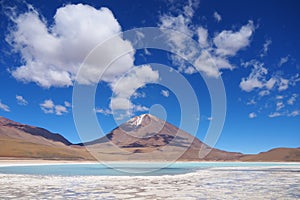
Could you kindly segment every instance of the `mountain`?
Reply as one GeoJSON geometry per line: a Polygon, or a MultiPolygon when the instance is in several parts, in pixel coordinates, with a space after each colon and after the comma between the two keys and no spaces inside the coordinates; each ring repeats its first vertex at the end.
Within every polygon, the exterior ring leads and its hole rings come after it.
{"type": "Polygon", "coordinates": [[[73,160],[82,159],[91,159],[91,156],[87,153],[85,149],[81,147],[73,146],[69,141],[59,134],[55,134],[50,132],[45,129],[37,127],[26,125],[12,121],[3,117],[0,117],[0,157],[32,158],[55,159],[69,159],[73,160]]]}
{"type": "MultiPolygon", "coordinates": [[[[3,129],[3,127],[8,127],[13,128],[22,132],[24,132],[29,134],[33,136],[40,136],[51,141],[56,142],[60,142],[66,145],[70,145],[73,144],[59,134],[52,133],[45,129],[37,127],[21,124],[5,118],[4,117],[0,117],[0,125],[3,129]]],[[[11,134],[7,136],[15,137],[18,135],[11,134]]],[[[3,134],[5,133],[4,131],[3,134]]]]}
{"type": "Polygon", "coordinates": [[[295,161],[299,162],[300,160],[300,148],[275,148],[266,152],[262,152],[258,154],[250,155],[245,155],[239,160],[244,161],[284,161],[291,162],[295,161]]]}
{"type": "Polygon", "coordinates": [[[105,136],[91,142],[85,143],[85,146],[90,149],[94,156],[103,160],[117,160],[121,159],[128,160],[165,160],[163,161],[172,160],[199,160],[199,150],[201,149],[205,152],[210,152],[200,160],[237,160],[243,155],[240,153],[228,152],[212,148],[205,144],[195,137],[181,130],[169,123],[149,114],[143,114],[143,115],[135,117],[122,124],[105,136]]]}
{"type": "Polygon", "coordinates": [[[49,159],[70,160],[94,160],[95,158],[104,161],[134,161],[138,160],[165,161],[173,161],[177,160],[186,161],[279,161],[283,162],[288,161],[300,161],[300,148],[280,148],[272,149],[268,151],[253,155],[249,155],[233,152],[224,151],[210,147],[191,135],[167,122],[149,114],[145,114],[135,117],[117,127],[104,137],[82,144],[73,144],[61,135],[42,128],[18,123],[0,116],[0,157],[29,158],[49,159]],[[199,149],[202,153],[199,157],[199,149]]]}

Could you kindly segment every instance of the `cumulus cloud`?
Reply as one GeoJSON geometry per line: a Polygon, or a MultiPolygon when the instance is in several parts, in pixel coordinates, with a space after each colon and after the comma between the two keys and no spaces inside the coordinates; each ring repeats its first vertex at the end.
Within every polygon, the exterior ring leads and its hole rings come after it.
{"type": "Polygon", "coordinates": [[[113,96],[111,99],[110,105],[110,109],[114,112],[119,110],[124,111],[126,111],[130,116],[132,111],[142,111],[147,110],[146,107],[135,105],[131,102],[130,98],[135,92],[138,88],[143,88],[148,83],[154,83],[158,81],[159,79],[159,75],[158,71],[154,71],[149,65],[142,65],[144,66],[137,67],[133,69],[126,74],[117,81],[110,84],[110,88],[111,87],[113,92],[113,96]]]}
{"type": "Polygon", "coordinates": [[[66,107],[61,105],[55,105],[55,114],[58,115],[62,115],[63,113],[67,113],[68,112],[66,107]]]}
{"type": "Polygon", "coordinates": [[[169,91],[167,90],[161,90],[161,94],[165,97],[169,97],[169,91]]]}
{"type": "Polygon", "coordinates": [[[10,110],[9,106],[3,103],[2,102],[0,99],[0,109],[6,112],[10,112],[10,110]]]}
{"type": "MultiPolygon", "coordinates": [[[[198,71],[202,72],[208,76],[218,78],[220,75],[222,70],[227,69],[232,69],[235,67],[229,62],[228,58],[234,56],[240,50],[245,48],[250,44],[250,40],[255,28],[252,21],[250,21],[245,25],[240,28],[241,29],[236,31],[230,30],[225,30],[215,35],[216,36],[210,39],[207,28],[194,26],[192,23],[193,11],[188,14],[184,11],[177,15],[165,15],[161,16],[159,25],[162,30],[167,29],[173,29],[186,35],[184,35],[173,33],[167,33],[168,43],[174,53],[178,55],[181,55],[186,59],[193,64],[193,66],[187,65],[183,59],[178,56],[172,56],[173,63],[178,66],[179,70],[188,74],[192,74],[198,71]],[[190,40],[191,37],[199,39],[196,43],[190,40]]],[[[193,10],[196,8],[190,4],[184,7],[190,8],[185,10],[193,10]]]]}
{"type": "MultiPolygon", "coordinates": [[[[20,53],[23,61],[23,65],[10,69],[13,76],[20,81],[37,83],[39,86],[47,88],[52,87],[65,87],[72,86],[75,80],[81,84],[97,84],[99,81],[99,75],[102,74],[101,80],[107,83],[113,91],[114,97],[111,98],[110,108],[121,110],[145,110],[146,108],[142,106],[135,107],[130,100],[130,96],[134,90],[158,79],[158,73],[153,71],[150,66],[145,66],[139,67],[134,65],[135,56],[134,58],[135,51],[131,42],[123,38],[121,27],[111,11],[107,8],[96,9],[88,5],[78,4],[77,5],[69,4],[68,5],[58,8],[53,18],[53,22],[51,25],[32,7],[26,12],[17,16],[12,20],[15,24],[6,37],[7,42],[14,48],[14,51],[20,53]],[[77,75],[79,68],[86,57],[94,48],[94,52],[86,61],[78,76],[77,75]],[[106,39],[110,39],[109,45],[98,45],[108,40],[106,39]],[[127,74],[119,81],[117,80],[125,74],[127,74]]],[[[67,108],[72,106],[69,102],[65,102],[64,105],[55,105],[50,99],[41,104],[41,107],[45,113],[53,113],[60,115],[67,112],[67,108]]],[[[107,114],[110,112],[98,111],[107,114]]],[[[187,14],[191,12],[187,9],[187,14]]],[[[141,34],[137,36],[143,38],[141,34]]]]}
{"type": "MultiPolygon", "coordinates": [[[[81,4],[73,5],[71,4],[57,9],[53,24],[49,24],[36,10],[32,9],[25,13],[18,16],[14,19],[15,25],[5,39],[9,42],[16,52],[20,53],[24,64],[15,68],[10,70],[13,76],[17,79],[26,82],[34,82],[43,87],[61,87],[72,86],[77,72],[84,59],[94,47],[112,36],[121,32],[121,27],[111,11],[107,8],[96,9],[90,6],[81,4]]],[[[88,84],[96,82],[98,77],[95,77],[95,71],[99,71],[104,70],[106,61],[115,57],[116,53],[126,50],[132,50],[132,45],[120,36],[113,41],[113,45],[103,47],[98,57],[89,64],[89,68],[85,71],[78,81],[82,83],[88,84]]],[[[114,77],[124,73],[133,66],[134,57],[133,52],[120,58],[117,62],[113,63],[109,70],[103,78],[105,80],[110,80],[114,77]]]]}
{"type": "Polygon", "coordinates": [[[217,12],[215,11],[213,15],[213,16],[217,22],[220,22],[222,19],[221,15],[217,12]]]}
{"type": "Polygon", "coordinates": [[[197,30],[198,44],[199,42],[200,47],[204,48],[208,47],[209,43],[208,45],[208,30],[202,27],[199,27],[197,30]]]}
{"type": "Polygon", "coordinates": [[[27,105],[28,103],[28,101],[23,98],[25,97],[18,95],[16,95],[16,99],[18,104],[21,105],[27,105]]]}
{"type": "Polygon", "coordinates": [[[243,77],[240,83],[240,87],[243,91],[250,92],[256,89],[260,89],[259,94],[260,96],[264,96],[270,94],[270,90],[272,90],[275,88],[280,92],[288,89],[290,85],[295,86],[298,81],[298,74],[294,75],[289,78],[284,78],[280,75],[276,74],[276,73],[271,75],[269,74],[267,68],[263,65],[265,64],[256,60],[251,60],[251,61],[243,63],[242,65],[246,67],[252,67],[251,71],[248,77],[243,77]]]}
{"type": "Polygon", "coordinates": [[[50,99],[46,100],[44,102],[40,104],[40,108],[42,109],[44,113],[48,114],[63,115],[64,113],[68,113],[67,107],[62,105],[55,105],[53,101],[50,99]]]}
{"type": "Polygon", "coordinates": [[[263,63],[260,63],[255,61],[251,61],[244,64],[247,68],[250,65],[254,66],[253,67],[251,72],[247,78],[242,78],[241,82],[240,83],[240,88],[245,91],[248,92],[249,92],[256,88],[263,88],[265,85],[267,81],[265,80],[265,76],[268,72],[268,71],[263,65],[263,63]]]}
{"type": "MultiPolygon", "coordinates": [[[[268,109],[268,116],[271,118],[282,116],[289,117],[297,116],[297,110],[295,110],[294,105],[299,94],[294,93],[290,96],[286,95],[286,91],[291,87],[296,87],[299,78],[299,74],[283,77],[283,73],[280,71],[273,71],[271,75],[266,68],[263,63],[256,60],[252,60],[241,64],[247,68],[251,67],[251,71],[248,77],[243,77],[240,82],[240,87],[242,91],[248,92],[253,94],[252,99],[255,102],[257,102],[257,105],[260,105],[259,111],[266,109],[268,109]],[[268,98],[268,102],[263,103],[262,100],[267,100],[268,98]],[[294,111],[290,110],[294,108],[294,111]],[[273,111],[270,114],[270,110],[273,111]]],[[[246,104],[248,105],[252,105],[251,101],[246,104]]]]}
{"type": "Polygon", "coordinates": [[[271,90],[274,86],[276,82],[276,79],[272,77],[273,78],[271,78],[265,83],[265,87],[269,90],[271,90]]]}
{"type": "Polygon", "coordinates": [[[250,37],[251,37],[253,33],[255,28],[252,21],[249,21],[246,25],[242,26],[240,30],[239,31],[225,30],[218,34],[213,40],[213,41],[217,48],[216,51],[217,54],[225,56],[233,56],[240,50],[246,47],[250,44],[250,37]]]}
{"type": "Polygon", "coordinates": [[[54,105],[53,101],[49,99],[50,100],[45,100],[44,102],[40,104],[41,109],[45,112],[43,113],[53,113],[54,111],[54,105]]]}
{"type": "Polygon", "coordinates": [[[256,113],[252,112],[250,113],[249,113],[248,117],[252,119],[253,118],[257,117],[256,113]]]}

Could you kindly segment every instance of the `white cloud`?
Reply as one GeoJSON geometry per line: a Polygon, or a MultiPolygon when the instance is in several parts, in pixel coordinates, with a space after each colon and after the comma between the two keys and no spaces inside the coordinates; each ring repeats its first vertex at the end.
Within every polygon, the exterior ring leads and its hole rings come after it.
{"type": "Polygon", "coordinates": [[[169,97],[169,91],[167,90],[161,90],[161,94],[165,97],[169,97]]]}
{"type": "MultiPolygon", "coordinates": [[[[262,98],[264,96],[271,95],[271,91],[273,95],[268,98],[269,102],[261,103],[263,102],[257,102],[257,105],[265,104],[259,108],[259,111],[272,108],[274,110],[267,116],[272,117],[284,116],[287,117],[296,116],[297,112],[294,113],[290,110],[295,103],[298,94],[295,93],[288,97],[285,91],[289,89],[290,85],[292,87],[297,86],[299,74],[288,76],[284,78],[281,74],[283,73],[279,71],[274,71],[272,75],[268,74],[267,68],[265,68],[264,64],[256,60],[252,60],[241,64],[246,68],[251,67],[251,71],[248,77],[243,77],[240,83],[240,87],[243,91],[250,92],[257,92],[258,96],[253,95],[252,99],[259,101],[263,99],[266,100],[266,97],[262,98]],[[275,103],[269,103],[275,99],[275,103]]],[[[251,102],[248,102],[247,105],[251,105],[251,102]]]]}
{"type": "Polygon", "coordinates": [[[290,117],[294,117],[300,115],[300,111],[298,110],[294,110],[296,111],[293,111],[287,115],[290,117]]]}
{"type": "Polygon", "coordinates": [[[265,80],[264,76],[268,73],[267,69],[262,65],[264,64],[255,61],[251,61],[247,63],[245,63],[246,66],[250,65],[254,66],[253,67],[251,72],[247,78],[242,78],[241,82],[240,83],[240,88],[245,91],[248,92],[249,92],[256,88],[263,88],[265,84],[264,85],[265,80]]]}
{"type": "Polygon", "coordinates": [[[282,115],[282,114],[279,113],[279,112],[275,112],[268,115],[270,118],[278,117],[282,115]]]}
{"type": "Polygon", "coordinates": [[[213,119],[213,117],[208,117],[207,120],[212,121],[213,119]]]}
{"type": "Polygon", "coordinates": [[[64,101],[65,108],[66,107],[72,107],[71,103],[67,101],[64,101]]]}
{"type": "Polygon", "coordinates": [[[147,95],[143,92],[134,92],[132,96],[134,99],[141,98],[145,98],[146,96],[147,95]]]}
{"type": "Polygon", "coordinates": [[[272,77],[272,78],[269,79],[265,84],[266,88],[269,90],[271,90],[274,86],[276,82],[276,79],[272,77]]]}
{"type": "Polygon", "coordinates": [[[276,98],[278,100],[284,99],[284,96],[280,95],[277,95],[276,98]]]}
{"type": "Polygon", "coordinates": [[[248,117],[252,119],[253,118],[257,117],[256,113],[252,112],[253,113],[249,113],[248,117]]]}
{"type": "Polygon", "coordinates": [[[281,66],[289,61],[289,56],[285,56],[287,57],[282,57],[279,62],[278,65],[279,66],[281,66]]]}
{"type": "Polygon", "coordinates": [[[208,43],[208,30],[202,27],[199,27],[197,30],[198,44],[199,42],[200,47],[205,48],[206,46],[207,48],[209,44],[208,43]]]}
{"type": "Polygon", "coordinates": [[[140,112],[149,111],[149,108],[148,108],[144,106],[139,105],[135,105],[134,110],[140,112]]]}
{"type": "Polygon", "coordinates": [[[294,105],[295,102],[297,97],[298,97],[298,94],[292,94],[292,96],[288,99],[287,103],[290,105],[294,105]]]}
{"type": "Polygon", "coordinates": [[[230,64],[228,60],[222,57],[218,56],[216,56],[207,51],[202,51],[201,55],[196,59],[194,65],[196,68],[198,70],[205,73],[207,76],[211,77],[215,77],[215,78],[219,77],[221,73],[220,70],[225,69],[233,69],[234,67],[230,64]]]}
{"type": "Polygon", "coordinates": [[[16,99],[18,104],[21,105],[27,105],[28,103],[28,101],[23,98],[25,97],[18,95],[16,95],[16,99]]]}
{"type": "Polygon", "coordinates": [[[262,53],[259,55],[262,57],[264,57],[267,53],[269,51],[269,47],[272,43],[272,41],[270,40],[266,40],[264,44],[263,45],[262,53]]]}
{"type": "Polygon", "coordinates": [[[45,112],[43,113],[52,113],[54,112],[54,108],[55,106],[52,100],[48,99],[49,100],[46,100],[42,103],[40,105],[41,109],[45,112]]]}
{"type": "Polygon", "coordinates": [[[131,110],[133,109],[133,105],[129,98],[130,97],[123,97],[117,96],[112,98],[111,97],[110,107],[113,111],[116,110],[131,110]]]}
{"type": "Polygon", "coordinates": [[[217,12],[215,11],[213,15],[216,21],[219,22],[223,19],[222,18],[221,15],[217,12]]]}
{"type": "Polygon", "coordinates": [[[242,89],[243,90],[247,92],[249,92],[253,90],[255,88],[262,88],[263,86],[262,82],[257,79],[253,78],[254,79],[245,79],[243,78],[240,84],[240,86],[242,89]]]}
{"type": "Polygon", "coordinates": [[[101,109],[95,109],[96,114],[97,113],[100,113],[105,115],[109,115],[113,114],[111,110],[109,109],[105,109],[99,108],[101,109]]]}
{"type": "Polygon", "coordinates": [[[283,91],[287,89],[288,89],[289,85],[289,80],[288,79],[280,78],[279,83],[278,91],[279,89],[279,91],[283,91]]]}
{"type": "MultiPolygon", "coordinates": [[[[134,65],[134,58],[135,51],[132,45],[129,41],[122,38],[122,35],[117,36],[115,35],[121,33],[121,27],[111,11],[107,8],[96,9],[88,5],[79,4],[75,5],[70,4],[57,9],[56,13],[53,19],[53,24],[49,24],[36,10],[32,9],[18,16],[14,19],[15,25],[10,31],[6,38],[15,51],[19,53],[24,61],[24,65],[9,70],[16,79],[26,82],[34,82],[41,86],[46,88],[53,87],[63,87],[72,86],[75,79],[81,84],[93,84],[98,83],[99,75],[106,70],[100,81],[104,81],[110,85],[113,92],[114,96],[111,100],[110,108],[119,109],[121,110],[127,108],[134,110],[135,107],[130,100],[130,96],[137,88],[142,87],[149,82],[158,80],[158,73],[153,71],[150,66],[146,67],[138,67],[134,65]],[[84,70],[76,77],[78,70],[84,59],[96,45],[95,56],[90,55],[90,59],[86,60],[84,70]],[[110,45],[105,45],[97,46],[112,36],[116,36],[110,41],[110,45]],[[120,57],[106,69],[108,63],[117,57],[120,57]],[[116,81],[125,74],[121,81],[116,81]],[[123,55],[125,51],[130,53],[123,55]],[[115,83],[120,83],[117,87],[115,83]]],[[[48,101],[41,104],[41,107],[45,113],[53,113],[60,115],[67,112],[67,108],[71,106],[69,102],[59,105],[52,104],[48,101]]],[[[190,10],[186,9],[186,15],[192,14],[190,10]]],[[[146,109],[142,106],[135,108],[139,110],[146,109]]],[[[141,33],[136,35],[141,38],[144,37],[141,33]]]]}
{"type": "MultiPolygon", "coordinates": [[[[11,70],[12,75],[17,79],[26,82],[34,82],[43,87],[59,87],[72,86],[79,67],[87,55],[95,46],[114,35],[121,32],[121,28],[118,22],[108,8],[104,8],[96,9],[90,6],[81,4],[73,5],[71,4],[57,9],[53,24],[48,24],[45,20],[36,10],[32,9],[25,13],[20,15],[14,19],[15,25],[5,39],[13,46],[15,52],[19,52],[25,64],[11,70]]],[[[94,71],[102,71],[107,66],[103,65],[109,60],[113,59],[117,53],[126,50],[132,50],[132,45],[121,37],[121,36],[112,41],[113,45],[108,45],[103,47],[95,59],[89,63],[89,67],[78,80],[81,83],[88,84],[98,82],[98,74],[94,71]]],[[[103,79],[105,81],[110,81],[115,77],[124,73],[133,67],[134,56],[134,52],[123,56],[116,62],[112,64],[103,79]]]]}
{"type": "MultiPolygon", "coordinates": [[[[235,67],[229,62],[228,58],[233,56],[240,50],[246,47],[250,44],[250,38],[254,31],[254,26],[252,21],[250,21],[245,25],[241,27],[239,31],[225,30],[218,34],[213,39],[209,39],[208,30],[202,27],[197,27],[192,24],[192,15],[180,12],[177,16],[165,15],[160,18],[160,27],[162,30],[167,29],[173,29],[186,35],[183,35],[172,32],[167,34],[168,43],[175,55],[181,55],[195,66],[193,67],[185,63],[187,62],[178,56],[172,56],[173,64],[178,66],[179,70],[188,74],[192,74],[198,71],[203,72],[208,76],[217,78],[221,75],[221,71],[225,69],[232,69],[235,67]],[[185,36],[197,38],[197,42],[193,41],[185,36]]],[[[190,10],[194,9],[191,5],[190,10]]]]}
{"type": "Polygon", "coordinates": [[[2,102],[0,99],[0,109],[7,112],[10,112],[10,110],[9,106],[3,103],[2,102]]]}
{"type": "Polygon", "coordinates": [[[68,111],[66,107],[62,105],[55,105],[53,101],[51,99],[47,99],[49,100],[45,100],[42,104],[41,102],[40,106],[44,113],[48,114],[52,113],[57,115],[61,115],[65,113],[68,113],[68,111]]]}
{"type": "Polygon", "coordinates": [[[60,105],[56,105],[55,108],[55,114],[58,115],[62,115],[64,113],[68,113],[67,108],[64,106],[60,105]]]}
{"type": "Polygon", "coordinates": [[[269,116],[270,118],[282,116],[291,117],[295,117],[299,115],[300,115],[300,110],[296,110],[289,112],[287,111],[279,113],[280,112],[276,112],[269,114],[269,116]]]}
{"type": "Polygon", "coordinates": [[[218,34],[217,35],[213,40],[213,41],[217,48],[215,52],[219,55],[226,56],[233,56],[241,49],[247,47],[250,43],[250,37],[251,37],[253,33],[255,28],[252,21],[249,21],[247,25],[242,26],[240,30],[235,32],[231,30],[225,30],[218,34]]]}
{"type": "Polygon", "coordinates": [[[114,95],[111,99],[110,105],[110,109],[113,111],[120,110],[126,111],[135,110],[135,109],[139,112],[141,107],[137,107],[131,102],[130,98],[135,92],[138,88],[142,88],[148,83],[153,83],[157,82],[159,78],[159,74],[158,71],[154,71],[149,65],[142,65],[144,66],[137,67],[130,71],[118,80],[117,82],[111,83],[111,87],[114,95]]]}
{"type": "Polygon", "coordinates": [[[276,105],[276,111],[278,111],[285,107],[284,103],[280,101],[281,102],[277,102],[276,105]]]}
{"type": "Polygon", "coordinates": [[[259,92],[259,96],[266,96],[270,94],[270,91],[268,90],[263,90],[259,92]]]}
{"type": "Polygon", "coordinates": [[[290,85],[295,86],[298,81],[298,77],[299,75],[297,74],[287,79],[277,74],[273,75],[268,80],[267,75],[269,77],[267,68],[264,67],[264,63],[262,63],[256,60],[251,60],[251,61],[243,63],[241,64],[247,67],[251,66],[252,68],[251,72],[247,78],[243,77],[240,83],[240,88],[246,92],[250,92],[255,89],[264,89],[259,93],[261,97],[262,96],[269,94],[272,89],[276,88],[280,92],[288,89],[290,85]],[[270,92],[265,92],[268,91],[270,92]]]}

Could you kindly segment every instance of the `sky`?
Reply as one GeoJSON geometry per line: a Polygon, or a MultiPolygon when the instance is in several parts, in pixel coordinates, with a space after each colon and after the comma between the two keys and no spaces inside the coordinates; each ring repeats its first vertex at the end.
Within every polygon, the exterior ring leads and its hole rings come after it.
{"type": "Polygon", "coordinates": [[[1,0],[0,25],[0,67],[0,115],[19,122],[45,128],[53,132],[61,134],[73,143],[79,143],[83,139],[94,139],[112,130],[118,125],[134,116],[146,113],[154,114],[181,128],[203,140],[210,134],[209,127],[214,124],[219,127],[221,133],[215,133],[215,147],[223,150],[247,153],[256,153],[279,147],[300,147],[300,42],[299,1],[294,0],[254,1],[218,1],[214,0],[190,1],[163,0],[143,1],[134,0],[122,1],[88,0],[84,1],[70,0],[45,1],[29,0],[16,1],[1,0]],[[91,116],[95,116],[102,130],[101,134],[90,124],[91,120],[81,113],[87,111],[91,116]],[[152,27],[156,34],[151,35],[146,27],[152,27]]]}

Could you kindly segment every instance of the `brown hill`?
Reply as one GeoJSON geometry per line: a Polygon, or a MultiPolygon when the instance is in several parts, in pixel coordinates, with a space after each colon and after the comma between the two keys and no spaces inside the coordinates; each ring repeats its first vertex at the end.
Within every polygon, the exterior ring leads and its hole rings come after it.
{"type": "Polygon", "coordinates": [[[274,148],[276,149],[272,149],[266,152],[262,152],[258,154],[252,155],[246,155],[240,158],[242,159],[239,160],[244,161],[263,161],[265,162],[270,161],[268,162],[275,161],[273,162],[284,161],[291,162],[295,161],[300,162],[300,148],[274,148]]]}
{"type": "Polygon", "coordinates": [[[21,124],[10,120],[0,116],[0,157],[32,158],[53,159],[66,159],[70,160],[79,159],[91,159],[90,155],[86,151],[84,148],[80,147],[72,146],[70,142],[61,135],[52,133],[42,128],[21,124]]]}

